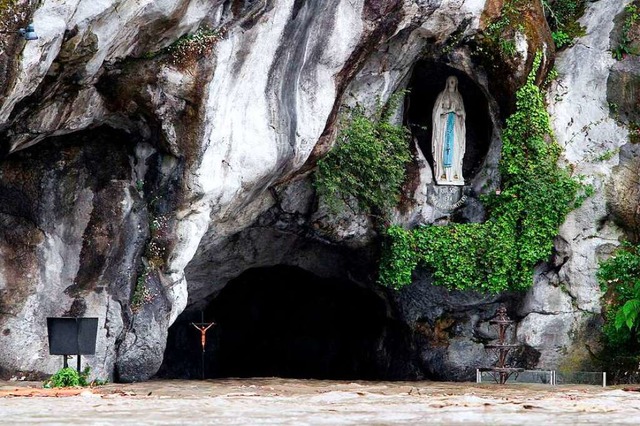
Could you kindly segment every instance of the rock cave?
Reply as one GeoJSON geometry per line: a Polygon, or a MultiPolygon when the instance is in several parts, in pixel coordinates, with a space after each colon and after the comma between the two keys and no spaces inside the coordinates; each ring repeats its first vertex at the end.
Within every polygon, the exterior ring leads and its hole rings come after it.
{"type": "Polygon", "coordinates": [[[492,119],[490,115],[487,97],[478,84],[464,72],[443,63],[430,60],[421,60],[416,63],[413,70],[408,88],[409,92],[405,113],[406,121],[423,154],[433,169],[433,162],[431,146],[432,113],[437,96],[444,89],[447,77],[454,76],[458,78],[460,95],[462,95],[466,111],[466,152],[463,162],[463,172],[465,181],[469,182],[480,170],[489,149],[492,133],[492,119]]]}
{"type": "Polygon", "coordinates": [[[360,380],[407,379],[416,378],[411,369],[411,332],[405,324],[390,317],[388,305],[384,297],[347,279],[324,278],[296,266],[277,265],[250,269],[231,281],[211,299],[202,310],[188,308],[169,329],[168,341],[163,364],[158,375],[167,378],[202,378],[200,333],[191,323],[213,322],[217,323],[207,332],[204,378],[235,377],[270,377],[360,380]]]}

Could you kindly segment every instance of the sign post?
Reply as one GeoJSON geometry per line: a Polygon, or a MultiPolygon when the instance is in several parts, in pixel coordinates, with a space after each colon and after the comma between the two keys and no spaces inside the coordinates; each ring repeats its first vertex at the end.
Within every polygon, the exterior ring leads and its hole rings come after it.
{"type": "Polygon", "coordinates": [[[63,355],[63,367],[68,368],[68,355],[77,355],[77,371],[81,373],[81,355],[91,355],[95,354],[96,339],[98,322],[98,318],[92,317],[48,317],[47,322],[49,349],[50,355],[63,355]]]}

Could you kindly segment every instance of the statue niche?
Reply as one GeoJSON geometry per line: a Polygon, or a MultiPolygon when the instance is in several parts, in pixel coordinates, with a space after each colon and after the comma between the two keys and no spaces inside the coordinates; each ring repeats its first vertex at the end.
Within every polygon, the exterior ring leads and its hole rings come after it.
{"type": "Polygon", "coordinates": [[[449,76],[446,81],[445,89],[438,95],[432,112],[432,150],[435,181],[439,185],[464,185],[464,179],[462,171],[463,160],[466,149],[466,127],[465,123],[466,115],[462,98],[458,90],[458,79],[454,76],[449,76]]]}

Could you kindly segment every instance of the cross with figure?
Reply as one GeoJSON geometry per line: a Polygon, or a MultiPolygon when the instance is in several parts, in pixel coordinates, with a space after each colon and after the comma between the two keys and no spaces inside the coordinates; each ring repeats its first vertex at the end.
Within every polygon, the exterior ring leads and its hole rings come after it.
{"type": "Polygon", "coordinates": [[[206,342],[206,331],[210,328],[216,323],[212,322],[210,323],[191,323],[196,329],[200,331],[201,335],[201,340],[202,352],[205,352],[206,342]]]}

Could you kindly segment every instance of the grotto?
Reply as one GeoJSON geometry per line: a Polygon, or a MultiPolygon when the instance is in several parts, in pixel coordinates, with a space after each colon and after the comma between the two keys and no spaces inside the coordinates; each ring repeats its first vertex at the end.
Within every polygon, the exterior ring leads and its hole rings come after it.
{"type": "Polygon", "coordinates": [[[384,297],[347,279],[323,278],[299,267],[282,265],[248,269],[231,281],[200,310],[186,310],[169,329],[168,341],[163,364],[158,375],[167,378],[201,378],[201,356],[205,359],[205,378],[230,377],[274,377],[361,380],[404,379],[417,378],[411,368],[411,333],[404,323],[390,318],[384,297]],[[203,321],[216,323],[207,333],[206,352],[202,355],[200,333],[193,325],[203,321]]]}

